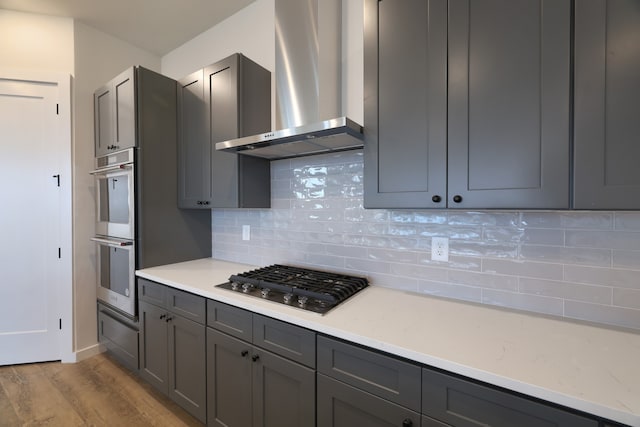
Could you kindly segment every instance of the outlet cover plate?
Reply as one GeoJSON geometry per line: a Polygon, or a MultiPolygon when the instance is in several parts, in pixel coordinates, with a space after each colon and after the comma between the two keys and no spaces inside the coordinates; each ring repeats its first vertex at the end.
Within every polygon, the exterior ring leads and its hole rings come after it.
{"type": "Polygon", "coordinates": [[[449,258],[449,245],[448,238],[444,237],[432,237],[431,246],[431,259],[435,261],[441,261],[448,262],[449,258]]]}

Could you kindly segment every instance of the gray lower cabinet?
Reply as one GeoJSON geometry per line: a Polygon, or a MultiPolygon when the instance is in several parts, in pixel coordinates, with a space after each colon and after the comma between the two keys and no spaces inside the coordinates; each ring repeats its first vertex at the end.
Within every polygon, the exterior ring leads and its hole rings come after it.
{"type": "Polygon", "coordinates": [[[178,81],[178,164],[179,186],[178,205],[182,208],[206,209],[215,208],[270,208],[270,164],[268,160],[215,150],[215,143],[270,131],[271,125],[271,77],[270,72],[241,54],[234,54],[178,81]]]}
{"type": "Polygon", "coordinates": [[[125,366],[136,373],[139,368],[139,339],[138,322],[131,319],[102,304],[98,303],[98,340],[100,344],[104,345],[109,353],[111,354],[125,366]]]}
{"type": "Polygon", "coordinates": [[[640,209],[640,169],[637,164],[640,155],[638,110],[640,111],[640,54],[640,9],[636,0],[580,0],[575,5],[574,154],[574,207],[580,209],[640,209]]]}
{"type": "Polygon", "coordinates": [[[421,369],[418,365],[406,362],[374,351],[324,336],[317,337],[318,396],[318,426],[350,426],[354,425],[381,426],[419,426],[421,422],[420,410],[421,382],[420,384],[421,369]]]}
{"type": "Polygon", "coordinates": [[[537,427],[546,426],[569,427],[597,427],[599,424],[597,420],[518,396],[510,393],[429,369],[423,369],[422,376],[422,412],[428,416],[457,427],[474,427],[481,426],[504,427],[537,427]]]}
{"type": "Polygon", "coordinates": [[[419,427],[421,418],[420,414],[374,395],[331,378],[322,374],[318,374],[317,408],[318,414],[317,427],[349,427],[356,426],[379,427],[419,427]]]}
{"type": "Polygon", "coordinates": [[[139,312],[141,337],[140,354],[140,375],[157,389],[166,394],[174,401],[202,422],[206,422],[206,341],[204,320],[205,316],[205,299],[191,294],[141,279],[139,286],[139,312]],[[152,303],[145,300],[145,294],[152,295],[152,303]],[[165,302],[156,306],[158,300],[165,302]]]}
{"type": "Polygon", "coordinates": [[[364,151],[364,206],[370,208],[534,208],[561,209],[569,207],[571,0],[516,0],[384,0],[365,0],[364,91],[365,146],[364,151]]]}
{"type": "Polygon", "coordinates": [[[262,426],[295,427],[315,426],[316,409],[315,352],[315,333],[302,328],[217,302],[208,301],[207,355],[207,379],[208,425],[233,427],[262,426]],[[294,360],[310,363],[306,366],[294,360]]]}

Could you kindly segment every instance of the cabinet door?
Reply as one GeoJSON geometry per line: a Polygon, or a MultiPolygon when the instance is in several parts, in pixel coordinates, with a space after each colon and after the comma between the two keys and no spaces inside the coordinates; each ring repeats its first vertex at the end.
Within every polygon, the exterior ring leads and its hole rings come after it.
{"type": "Polygon", "coordinates": [[[420,426],[421,420],[420,415],[410,410],[328,377],[318,373],[317,378],[317,427],[349,427],[356,426],[379,427],[395,427],[399,426],[412,427],[420,426]]]}
{"type": "Polygon", "coordinates": [[[238,154],[215,151],[215,143],[237,138],[239,134],[238,99],[239,95],[238,80],[238,55],[234,55],[204,69],[205,83],[205,96],[207,104],[207,119],[210,124],[210,142],[212,146],[211,153],[212,176],[211,189],[214,196],[212,200],[212,207],[239,207],[238,190],[238,154]]]}
{"type": "Polygon", "coordinates": [[[640,121],[637,116],[640,109],[640,52],[640,9],[636,0],[583,0],[575,3],[575,98],[574,115],[575,119],[574,138],[574,207],[578,209],[640,209],[640,169],[637,162],[640,157],[640,145],[637,138],[640,133],[640,121]]]}
{"type": "Polygon", "coordinates": [[[260,350],[254,347],[252,358],[253,362],[253,427],[315,427],[315,371],[266,351],[260,350]]]}
{"type": "Polygon", "coordinates": [[[112,96],[113,106],[113,151],[121,150],[127,148],[136,146],[136,96],[135,73],[135,68],[131,67],[116,77],[112,82],[113,98],[112,96]]]}
{"type": "Polygon", "coordinates": [[[168,320],[169,384],[169,394],[170,398],[201,421],[206,422],[206,362],[205,326],[176,315],[170,312],[168,320]]]}
{"type": "Polygon", "coordinates": [[[140,375],[148,382],[163,393],[168,394],[168,354],[167,350],[168,346],[167,333],[167,311],[157,306],[141,301],[139,302],[140,336],[141,341],[140,350],[140,375]]]}
{"type": "Polygon", "coordinates": [[[211,191],[211,144],[209,140],[209,122],[207,118],[204,97],[204,87],[203,70],[199,70],[178,81],[178,205],[182,208],[200,208],[209,209],[212,200],[211,191]]]}
{"type": "Polygon", "coordinates": [[[102,156],[108,153],[107,147],[112,145],[113,138],[112,131],[113,127],[112,120],[113,120],[112,101],[113,93],[110,85],[106,84],[94,92],[94,131],[95,157],[102,156]]]}
{"type": "Polygon", "coordinates": [[[449,0],[449,33],[448,178],[448,206],[456,208],[546,208],[563,209],[569,207],[569,157],[571,0],[449,0]]]}
{"type": "Polygon", "coordinates": [[[365,0],[364,73],[364,206],[368,208],[425,208],[446,206],[447,112],[447,0],[365,0]]]}
{"type": "Polygon", "coordinates": [[[251,426],[252,418],[252,398],[251,387],[252,375],[251,346],[247,343],[207,327],[207,422],[209,426],[241,427],[251,426]]]}

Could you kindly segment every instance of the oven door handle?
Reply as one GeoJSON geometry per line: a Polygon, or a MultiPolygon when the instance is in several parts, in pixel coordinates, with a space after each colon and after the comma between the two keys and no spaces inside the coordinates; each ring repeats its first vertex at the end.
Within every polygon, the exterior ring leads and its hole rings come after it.
{"type": "Polygon", "coordinates": [[[127,164],[123,164],[115,165],[98,169],[89,172],[91,175],[102,174],[118,170],[130,169],[133,165],[131,163],[127,164]]]}
{"type": "Polygon", "coordinates": [[[117,240],[105,238],[95,237],[91,237],[90,240],[101,244],[105,244],[109,246],[114,247],[132,246],[134,242],[133,241],[129,241],[117,240]]]}

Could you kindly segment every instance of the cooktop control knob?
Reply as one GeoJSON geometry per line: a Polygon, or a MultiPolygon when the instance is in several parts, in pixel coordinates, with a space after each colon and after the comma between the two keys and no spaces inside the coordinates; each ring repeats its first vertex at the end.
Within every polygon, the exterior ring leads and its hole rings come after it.
{"type": "Polygon", "coordinates": [[[304,296],[299,296],[298,299],[298,304],[300,307],[304,307],[307,305],[308,297],[304,296]]]}
{"type": "Polygon", "coordinates": [[[283,295],[283,302],[286,304],[291,304],[292,299],[293,295],[290,293],[288,293],[283,295]]]}
{"type": "Polygon", "coordinates": [[[261,294],[262,298],[268,298],[269,295],[271,290],[268,288],[264,288],[261,290],[261,294]]]}
{"type": "Polygon", "coordinates": [[[245,293],[249,293],[252,287],[252,285],[248,283],[246,283],[242,285],[242,291],[245,293]]]}
{"type": "Polygon", "coordinates": [[[240,284],[236,282],[231,282],[231,289],[235,291],[241,290],[240,289],[240,284]]]}

